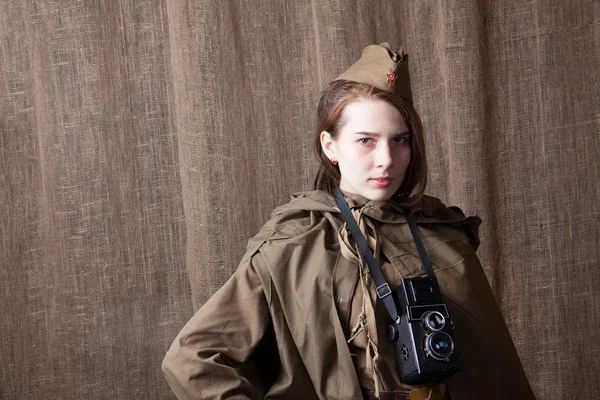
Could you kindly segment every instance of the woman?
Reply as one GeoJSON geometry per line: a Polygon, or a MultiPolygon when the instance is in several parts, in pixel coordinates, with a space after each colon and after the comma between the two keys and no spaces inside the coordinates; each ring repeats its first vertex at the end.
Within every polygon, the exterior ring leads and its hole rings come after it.
{"type": "Polygon", "coordinates": [[[259,397],[289,399],[448,399],[525,399],[534,398],[505,324],[475,253],[478,243],[479,217],[466,218],[458,208],[447,208],[437,199],[424,195],[427,171],[421,122],[412,105],[406,56],[385,44],[366,47],[361,58],[328,87],[319,103],[315,142],[321,165],[313,191],[295,194],[290,202],[276,209],[271,219],[251,241],[236,273],[190,320],[175,340],[162,364],[169,384],[180,399],[238,399],[259,397]],[[454,323],[454,339],[461,370],[438,385],[409,385],[400,378],[393,344],[385,333],[392,320],[376,294],[369,266],[348,231],[333,195],[338,184],[390,287],[397,287],[405,279],[426,274],[406,220],[409,212],[415,216],[444,299],[454,323]]]}

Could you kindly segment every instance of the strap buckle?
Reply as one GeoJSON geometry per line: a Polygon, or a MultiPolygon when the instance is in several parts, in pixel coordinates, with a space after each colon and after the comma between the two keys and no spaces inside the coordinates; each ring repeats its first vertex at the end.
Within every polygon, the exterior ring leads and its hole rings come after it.
{"type": "Polygon", "coordinates": [[[376,291],[379,298],[382,299],[390,295],[391,294],[391,290],[388,284],[389,283],[385,283],[376,288],[376,291]]]}

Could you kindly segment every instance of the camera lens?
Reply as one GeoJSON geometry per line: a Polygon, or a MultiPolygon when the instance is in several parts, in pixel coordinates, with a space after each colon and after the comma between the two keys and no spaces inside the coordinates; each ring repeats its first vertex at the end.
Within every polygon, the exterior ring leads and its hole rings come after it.
{"type": "Polygon", "coordinates": [[[445,324],[445,318],[440,312],[436,311],[430,311],[425,314],[422,319],[424,324],[426,328],[432,331],[439,331],[444,328],[445,324]]]}
{"type": "Polygon", "coordinates": [[[454,348],[454,344],[452,339],[447,333],[438,331],[430,334],[425,337],[425,350],[428,355],[437,360],[444,360],[448,358],[452,353],[454,348]]]}

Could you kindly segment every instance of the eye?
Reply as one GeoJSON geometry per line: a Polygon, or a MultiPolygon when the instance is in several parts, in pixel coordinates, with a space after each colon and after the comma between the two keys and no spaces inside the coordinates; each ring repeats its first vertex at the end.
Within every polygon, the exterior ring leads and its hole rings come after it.
{"type": "Polygon", "coordinates": [[[405,135],[401,136],[398,136],[394,138],[394,142],[397,144],[404,144],[408,143],[410,139],[409,136],[405,135]]]}
{"type": "Polygon", "coordinates": [[[372,138],[361,138],[357,140],[359,141],[358,142],[364,145],[372,144],[374,142],[372,138]]]}

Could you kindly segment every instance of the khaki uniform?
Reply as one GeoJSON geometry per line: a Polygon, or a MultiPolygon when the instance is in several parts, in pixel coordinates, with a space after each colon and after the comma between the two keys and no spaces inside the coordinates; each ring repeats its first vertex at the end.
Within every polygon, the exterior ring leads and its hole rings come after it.
{"type": "MultiPolygon", "coordinates": [[[[249,243],[247,251],[234,275],[194,316],[179,333],[163,361],[163,370],[171,387],[179,399],[237,399],[258,398],[257,383],[263,382],[261,397],[268,399],[362,399],[361,385],[368,384],[368,374],[361,370],[363,364],[347,342],[353,322],[353,310],[359,277],[358,266],[341,255],[338,232],[344,223],[333,196],[321,191],[294,194],[292,201],[276,209],[271,219],[249,243]]],[[[426,206],[417,221],[447,305],[454,320],[456,346],[460,354],[461,372],[446,381],[453,399],[535,399],[506,326],[475,252],[478,245],[477,229],[480,222],[478,217],[467,218],[434,198],[426,197],[426,206]]],[[[401,278],[425,275],[406,220],[396,203],[349,199],[350,206],[360,207],[363,215],[377,231],[377,239],[386,264],[384,271],[390,284],[398,284],[401,278]]],[[[411,389],[398,381],[393,351],[387,340],[381,339],[379,347],[379,366],[385,391],[411,389]]]]}

